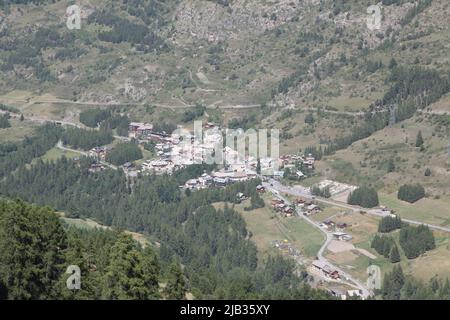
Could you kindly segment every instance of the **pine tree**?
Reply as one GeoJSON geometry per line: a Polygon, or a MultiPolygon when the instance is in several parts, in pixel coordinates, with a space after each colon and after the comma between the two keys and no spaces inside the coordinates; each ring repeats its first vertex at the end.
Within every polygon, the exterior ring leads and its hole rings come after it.
{"type": "Polygon", "coordinates": [[[401,297],[401,291],[405,283],[404,275],[402,269],[400,265],[395,265],[392,272],[387,274],[384,279],[382,289],[382,293],[383,299],[388,300],[399,300],[401,297]]]}
{"type": "Polygon", "coordinates": [[[156,299],[160,298],[159,289],[159,282],[160,266],[157,254],[155,252],[151,247],[147,246],[143,252],[143,257],[142,264],[144,276],[145,285],[149,290],[149,299],[156,299]]]}
{"type": "Polygon", "coordinates": [[[389,259],[391,263],[395,263],[400,262],[400,256],[397,245],[394,244],[390,252],[389,259]]]}
{"type": "Polygon", "coordinates": [[[179,264],[175,261],[169,266],[168,275],[168,280],[164,292],[167,299],[174,300],[184,300],[186,292],[186,285],[183,273],[181,268],[179,264]]]}
{"type": "Polygon", "coordinates": [[[149,279],[143,269],[142,257],[141,253],[136,250],[136,245],[130,235],[121,234],[117,241],[111,249],[109,266],[106,269],[106,273],[104,277],[103,292],[104,298],[112,300],[139,300],[148,299],[152,293],[150,288],[146,287],[146,283],[149,279]]]}
{"type": "Polygon", "coordinates": [[[423,136],[422,138],[422,133],[420,130],[417,135],[416,142],[416,147],[422,147],[424,143],[423,136]]]}
{"type": "Polygon", "coordinates": [[[54,290],[60,276],[64,259],[62,252],[66,247],[66,237],[58,218],[47,208],[38,208],[19,201],[13,203],[0,202],[0,280],[8,290],[8,299],[38,299],[55,298],[54,290]]]}
{"type": "Polygon", "coordinates": [[[387,258],[389,258],[391,250],[392,244],[389,238],[384,238],[385,242],[384,240],[383,252],[383,256],[387,258]]]}
{"type": "Polygon", "coordinates": [[[259,158],[257,159],[257,163],[256,170],[257,174],[261,174],[261,163],[259,158]]]}

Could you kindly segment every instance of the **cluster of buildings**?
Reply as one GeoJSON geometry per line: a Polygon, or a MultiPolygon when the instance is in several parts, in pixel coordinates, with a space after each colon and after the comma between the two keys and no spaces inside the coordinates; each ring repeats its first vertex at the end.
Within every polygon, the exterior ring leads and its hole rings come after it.
{"type": "Polygon", "coordinates": [[[145,138],[153,134],[154,134],[153,129],[154,128],[152,124],[146,123],[135,122],[131,122],[129,126],[129,137],[137,139],[140,139],[145,138]]]}
{"type": "Polygon", "coordinates": [[[275,211],[280,213],[285,217],[290,217],[294,215],[295,211],[293,207],[287,204],[282,200],[277,198],[273,198],[271,203],[272,207],[275,211]]]}
{"type": "Polygon", "coordinates": [[[326,188],[330,191],[331,197],[336,197],[340,195],[345,195],[345,197],[347,197],[349,193],[350,193],[357,189],[357,186],[350,185],[330,180],[324,180],[320,182],[316,185],[316,186],[322,190],[326,188]]]}
{"type": "MultiPolygon", "coordinates": [[[[187,182],[184,188],[193,190],[205,188],[211,185],[223,186],[252,179],[257,176],[257,171],[263,175],[278,178],[284,177],[284,171],[277,168],[283,168],[295,167],[299,161],[308,168],[314,169],[315,158],[311,155],[306,156],[298,155],[287,155],[279,158],[263,157],[258,158],[250,154],[241,154],[242,152],[226,146],[222,148],[224,139],[224,133],[222,129],[213,123],[205,123],[202,128],[207,129],[201,132],[201,138],[196,137],[194,133],[184,130],[179,126],[177,131],[171,134],[164,132],[156,132],[153,124],[142,122],[131,122],[129,126],[129,137],[135,139],[142,144],[152,141],[154,145],[154,150],[157,156],[153,159],[144,161],[141,166],[132,170],[142,173],[170,174],[191,165],[205,163],[218,164],[222,169],[212,173],[209,177],[200,177],[187,182]]],[[[105,161],[108,150],[106,147],[97,147],[90,150],[89,155],[100,162],[105,161]]],[[[296,169],[295,173],[300,178],[306,177],[301,171],[296,169]]],[[[92,166],[92,171],[102,170],[100,166],[92,166]]],[[[291,214],[292,208],[288,208],[286,214],[291,214]]]]}
{"type": "MultiPolygon", "coordinates": [[[[232,184],[240,182],[244,182],[255,178],[257,173],[245,172],[238,172],[221,169],[223,170],[213,172],[210,174],[203,173],[199,178],[188,180],[181,188],[193,190],[199,190],[207,188],[211,186],[218,187],[225,187],[232,184]]],[[[264,192],[265,190],[260,189],[260,192],[264,192]]]]}
{"type": "Polygon", "coordinates": [[[295,155],[287,154],[289,155],[284,155],[280,157],[281,164],[286,168],[288,167],[291,168],[295,167],[299,163],[303,165],[304,168],[308,168],[309,169],[314,170],[315,166],[315,157],[311,154],[306,155],[302,155],[294,154],[295,155]]]}
{"type": "MultiPolygon", "coordinates": [[[[216,183],[224,185],[235,182],[237,180],[245,180],[255,176],[258,165],[258,158],[248,155],[242,155],[236,150],[227,146],[223,147],[223,133],[221,128],[211,123],[207,123],[202,126],[207,129],[201,133],[201,138],[196,138],[195,134],[185,131],[181,134],[182,128],[169,136],[165,133],[158,133],[154,131],[152,124],[132,122],[129,127],[129,137],[137,139],[141,142],[152,141],[156,142],[155,149],[157,158],[145,162],[142,167],[143,171],[151,171],[157,173],[171,173],[176,170],[195,164],[207,163],[223,165],[225,167],[223,171],[217,173],[215,177],[216,183]]],[[[279,163],[279,159],[273,159],[269,157],[259,158],[259,165],[262,173],[269,171],[272,168],[278,167],[279,163]]],[[[283,177],[283,171],[272,170],[272,176],[283,177]]]]}
{"type": "Polygon", "coordinates": [[[89,156],[99,161],[105,161],[106,156],[110,149],[106,147],[93,147],[89,152],[89,156]]]}
{"type": "Polygon", "coordinates": [[[303,215],[308,216],[318,213],[322,211],[322,209],[312,201],[310,200],[300,198],[296,200],[297,204],[297,206],[303,215]]]}
{"type": "Polygon", "coordinates": [[[333,232],[333,239],[341,241],[349,241],[353,239],[353,237],[349,234],[343,231],[350,226],[346,223],[337,223],[331,220],[327,219],[322,222],[319,226],[324,229],[328,231],[333,232]]]}

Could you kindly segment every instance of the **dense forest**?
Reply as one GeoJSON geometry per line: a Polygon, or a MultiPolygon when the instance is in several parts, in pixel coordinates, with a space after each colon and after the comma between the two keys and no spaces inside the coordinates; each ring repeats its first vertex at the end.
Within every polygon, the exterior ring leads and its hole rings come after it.
{"type": "Polygon", "coordinates": [[[93,148],[109,144],[113,141],[113,137],[111,131],[103,129],[99,130],[88,130],[77,128],[67,128],[62,135],[62,139],[63,144],[67,145],[76,149],[89,150],[93,148]]]}
{"type": "Polygon", "coordinates": [[[23,141],[13,144],[10,143],[2,145],[0,155],[0,178],[9,173],[11,173],[19,167],[31,162],[35,158],[42,156],[49,150],[54,147],[62,135],[63,129],[55,125],[46,125],[38,128],[32,137],[26,137],[23,141]]]}
{"type": "Polygon", "coordinates": [[[0,249],[2,253],[0,257],[0,299],[147,299],[170,298],[186,294],[187,286],[179,287],[171,285],[176,279],[183,284],[185,276],[178,262],[174,261],[163,269],[156,251],[151,247],[143,248],[128,235],[115,231],[87,230],[64,226],[57,215],[50,208],[33,206],[18,201],[10,201],[0,200],[0,249]],[[70,265],[79,266],[81,273],[81,290],[69,290],[66,285],[69,275],[65,272],[70,265]],[[161,281],[167,284],[164,290],[159,289],[161,281]]]}
{"type": "Polygon", "coordinates": [[[131,143],[120,143],[114,147],[106,156],[106,161],[115,165],[122,165],[128,162],[132,162],[139,159],[142,159],[143,155],[141,150],[137,144],[131,143]]]}
{"type": "MultiPolygon", "coordinates": [[[[396,229],[400,229],[399,240],[400,245],[405,255],[409,259],[415,259],[427,251],[435,249],[435,239],[432,231],[426,225],[422,225],[415,227],[402,222],[400,218],[393,218],[387,217],[380,221],[379,228],[379,232],[387,233],[396,229]]],[[[386,258],[390,259],[390,261],[394,263],[400,261],[400,257],[398,248],[396,242],[393,237],[385,235],[380,236],[376,234],[371,243],[371,247],[386,258]]]]}
{"type": "Polygon", "coordinates": [[[107,110],[99,109],[91,109],[81,112],[79,118],[81,123],[88,127],[93,128],[99,127],[106,131],[110,131],[116,129],[118,136],[128,136],[128,129],[130,122],[129,118],[125,115],[120,114],[115,108],[112,108],[107,110]]]}
{"type": "Polygon", "coordinates": [[[375,236],[371,243],[371,248],[375,249],[378,253],[388,259],[389,259],[390,262],[395,263],[399,262],[401,260],[399,251],[397,245],[395,241],[392,237],[386,236],[381,236],[375,235],[375,236]]]}
{"type": "MultiPolygon", "coordinates": [[[[274,262],[258,262],[256,246],[249,239],[249,235],[242,217],[229,206],[222,210],[217,210],[209,204],[220,201],[235,202],[237,192],[252,195],[259,181],[236,184],[224,189],[209,189],[193,193],[188,196],[180,192],[178,186],[188,179],[196,176],[203,171],[201,166],[188,169],[171,176],[154,176],[142,177],[132,182],[128,181],[122,171],[106,170],[100,173],[90,174],[88,169],[92,160],[84,158],[74,161],[63,158],[54,162],[44,162],[39,160],[29,168],[21,166],[15,174],[9,174],[0,186],[0,193],[10,197],[19,197],[27,201],[44,205],[49,205],[74,217],[89,217],[107,225],[155,236],[161,244],[159,255],[162,263],[170,263],[176,258],[183,265],[190,291],[198,298],[223,298],[234,299],[255,298],[306,299],[329,298],[328,294],[310,289],[299,276],[295,276],[295,264],[280,258],[274,262]]],[[[120,296],[108,295],[113,299],[120,296]]]]}
{"type": "Polygon", "coordinates": [[[450,282],[448,279],[444,281],[437,279],[435,276],[426,283],[404,275],[402,268],[399,266],[394,266],[393,271],[385,275],[382,286],[381,291],[382,298],[386,300],[443,300],[450,300],[450,282]]]}

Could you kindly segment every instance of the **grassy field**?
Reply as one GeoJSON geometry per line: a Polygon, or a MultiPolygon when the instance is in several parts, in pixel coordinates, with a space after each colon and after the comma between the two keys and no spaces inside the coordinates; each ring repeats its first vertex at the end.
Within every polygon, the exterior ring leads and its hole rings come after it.
{"type": "Polygon", "coordinates": [[[67,158],[73,158],[80,157],[80,154],[70,151],[66,151],[59,149],[55,147],[51,149],[43,156],[40,158],[44,161],[54,161],[64,156],[67,158]]]}
{"type": "Polygon", "coordinates": [[[396,195],[391,195],[380,193],[379,197],[381,204],[395,210],[401,217],[422,222],[444,226],[450,226],[450,197],[442,197],[439,199],[434,199],[424,198],[413,204],[403,201],[397,199],[396,195]]]}
{"type": "Polygon", "coordinates": [[[33,132],[36,127],[37,126],[29,122],[20,122],[19,120],[11,119],[10,118],[11,128],[0,129],[0,143],[9,142],[15,142],[23,140],[27,136],[31,136],[33,132]]]}
{"type": "Polygon", "coordinates": [[[421,183],[431,197],[438,196],[450,196],[450,172],[449,168],[450,158],[448,154],[448,127],[441,124],[443,116],[416,116],[416,117],[374,133],[371,137],[356,142],[346,149],[338,151],[334,155],[326,157],[318,163],[316,171],[323,176],[343,182],[357,185],[368,184],[382,190],[386,193],[395,193],[401,185],[409,183],[421,183]],[[424,141],[424,150],[415,147],[416,137],[421,130],[424,141]],[[388,172],[388,161],[393,161],[394,171],[388,172]],[[424,173],[428,167],[431,171],[431,176],[425,177],[424,173]]]}
{"type": "MultiPolygon", "coordinates": [[[[99,229],[112,230],[112,228],[102,225],[93,220],[89,219],[80,219],[68,218],[63,216],[61,218],[67,225],[72,226],[77,228],[93,230],[91,229],[99,229]]],[[[149,238],[142,234],[128,231],[123,231],[127,234],[131,235],[133,239],[139,243],[144,247],[150,244],[149,238]]]]}
{"type": "MultiPolygon", "coordinates": [[[[270,206],[268,197],[264,197],[266,201],[266,207],[250,211],[244,211],[244,207],[249,205],[245,202],[235,206],[235,210],[241,213],[246,222],[248,228],[252,235],[252,239],[257,246],[259,251],[262,256],[277,252],[273,246],[273,241],[278,240],[278,241],[287,240],[296,248],[300,250],[302,254],[309,258],[314,258],[321,246],[325,240],[321,232],[303,220],[297,217],[283,218],[273,211],[270,206]]],[[[223,207],[223,202],[215,206],[218,207],[223,207]]]]}
{"type": "MultiPolygon", "coordinates": [[[[345,222],[351,225],[346,231],[353,236],[352,243],[358,248],[365,249],[377,257],[376,259],[372,259],[353,250],[339,253],[326,253],[328,258],[356,277],[363,280],[367,279],[366,269],[370,264],[374,264],[380,267],[383,275],[387,272],[391,271],[394,265],[387,259],[381,256],[374,250],[370,248],[370,244],[373,237],[376,233],[379,219],[371,216],[356,214],[335,217],[333,220],[340,223],[345,222]]],[[[450,277],[450,235],[442,232],[434,232],[437,248],[413,260],[408,260],[399,246],[401,257],[401,264],[404,273],[426,281],[436,275],[442,278],[450,277]]],[[[389,234],[398,242],[399,231],[395,231],[389,234]]]]}

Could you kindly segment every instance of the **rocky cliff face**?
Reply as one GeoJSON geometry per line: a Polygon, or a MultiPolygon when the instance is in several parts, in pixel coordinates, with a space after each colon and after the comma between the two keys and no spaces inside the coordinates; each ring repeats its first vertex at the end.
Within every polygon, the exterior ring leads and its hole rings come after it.
{"type": "Polygon", "coordinates": [[[271,30],[291,20],[297,16],[302,7],[313,4],[318,4],[320,0],[296,0],[260,1],[236,0],[231,2],[230,6],[226,6],[210,1],[189,0],[181,3],[177,8],[174,19],[175,35],[176,40],[188,37],[207,40],[213,42],[222,41],[260,34],[267,30],[271,30]]]}

